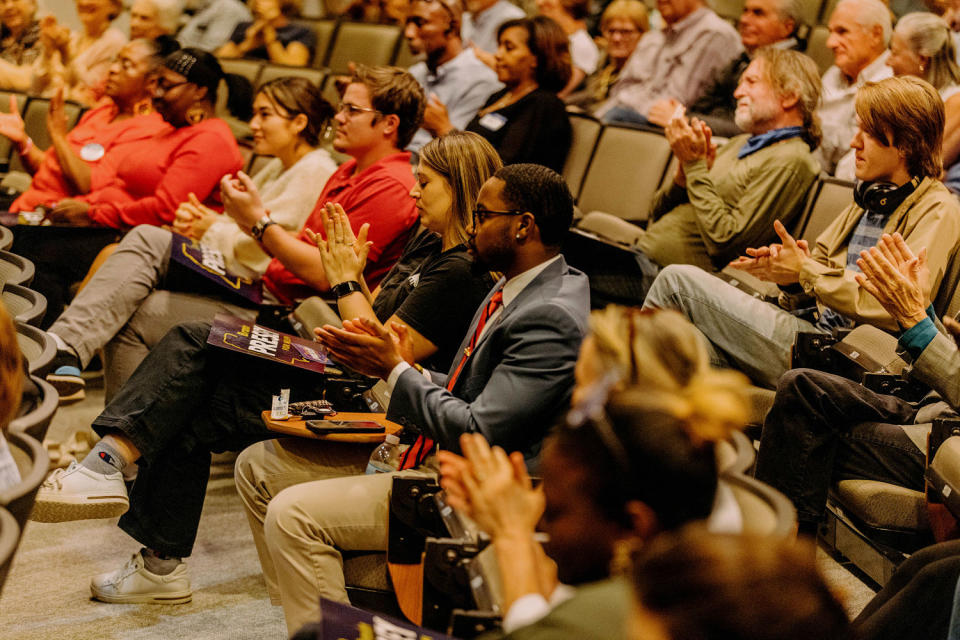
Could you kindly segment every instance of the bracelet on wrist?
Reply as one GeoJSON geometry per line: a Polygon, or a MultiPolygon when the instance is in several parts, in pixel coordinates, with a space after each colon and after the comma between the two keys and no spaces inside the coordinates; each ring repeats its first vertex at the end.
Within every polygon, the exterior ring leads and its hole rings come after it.
{"type": "Polygon", "coordinates": [[[250,234],[257,242],[261,241],[264,233],[267,228],[278,223],[270,218],[268,211],[264,216],[263,216],[251,227],[250,234]]]}
{"type": "Polygon", "coordinates": [[[331,291],[337,300],[345,296],[355,292],[362,292],[362,287],[360,283],[354,280],[355,281],[345,281],[333,286],[331,291]]]}

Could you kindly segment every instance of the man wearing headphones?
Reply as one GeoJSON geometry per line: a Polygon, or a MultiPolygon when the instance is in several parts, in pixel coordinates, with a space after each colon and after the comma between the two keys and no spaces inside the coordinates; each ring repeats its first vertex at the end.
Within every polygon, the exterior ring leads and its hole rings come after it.
{"type": "Polygon", "coordinates": [[[415,153],[434,136],[443,135],[453,129],[463,129],[484,105],[488,97],[502,88],[495,71],[479,60],[472,49],[463,47],[460,31],[463,10],[459,0],[415,0],[406,19],[404,34],[412,54],[425,54],[425,59],[408,68],[410,73],[421,85],[428,100],[422,125],[406,149],[415,153]]]}
{"type": "Polygon", "coordinates": [[[730,264],[780,287],[779,305],[769,304],[744,293],[696,267],[676,265],[665,267],[651,286],[644,307],[677,308],[705,334],[716,365],[739,368],[757,384],[772,389],[790,364],[790,351],[798,332],[826,332],[866,322],[887,330],[897,330],[897,322],[856,280],[858,254],[875,245],[883,234],[899,232],[914,253],[926,246],[930,271],[931,297],[935,299],[944,273],[960,239],[960,206],[939,180],[944,107],[934,87],[914,77],[898,77],[864,85],[857,94],[856,105],[859,127],[850,145],[856,151],[857,201],[842,212],[818,238],[812,250],[804,240],[794,240],[779,221],[773,224],[781,243],[745,250],[747,254],[730,264]],[[802,317],[804,308],[812,308],[808,318],[802,317]]]}

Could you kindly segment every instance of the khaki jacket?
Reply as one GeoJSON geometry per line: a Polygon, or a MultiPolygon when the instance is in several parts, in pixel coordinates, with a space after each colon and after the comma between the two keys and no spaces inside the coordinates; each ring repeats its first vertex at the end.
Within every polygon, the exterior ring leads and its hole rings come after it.
{"type": "MultiPolygon", "coordinates": [[[[853,319],[858,323],[868,323],[890,331],[897,330],[897,323],[880,305],[874,297],[859,287],[854,278],[856,272],[845,269],[848,241],[864,212],[861,207],[851,203],[817,239],[811,255],[801,270],[799,281],[807,296],[812,296],[820,307],[826,306],[853,319]]],[[[960,244],[960,204],[939,180],[925,178],[918,187],[890,216],[884,228],[885,233],[899,232],[914,253],[926,246],[932,282],[932,298],[936,298],[941,281],[960,244]]],[[[783,295],[780,303],[787,308],[798,306],[792,296],[783,295]]]]}

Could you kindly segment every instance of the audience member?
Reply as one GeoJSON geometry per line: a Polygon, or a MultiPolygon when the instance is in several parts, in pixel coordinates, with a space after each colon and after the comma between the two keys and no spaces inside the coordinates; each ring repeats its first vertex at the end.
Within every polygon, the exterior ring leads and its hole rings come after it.
{"type": "MultiPolygon", "coordinates": [[[[715,135],[730,137],[741,133],[735,122],[736,99],[731,99],[743,73],[758,50],[763,47],[774,47],[780,49],[798,49],[800,45],[795,36],[798,28],[801,24],[801,0],[746,0],[738,25],[744,51],[726,66],[718,71],[712,82],[699,98],[690,105],[688,110],[709,125],[715,135]]],[[[648,115],[649,122],[665,127],[676,109],[681,103],[674,99],[661,99],[652,106],[648,115]]]]}
{"type": "Polygon", "coordinates": [[[539,13],[554,20],[561,28],[568,38],[568,42],[571,59],[572,73],[567,85],[557,94],[563,99],[581,86],[586,78],[595,72],[599,63],[600,53],[592,38],[587,32],[585,20],[590,12],[590,0],[537,0],[536,4],[539,13]]]}
{"type": "Polygon", "coordinates": [[[706,640],[846,640],[850,635],[845,611],[818,569],[813,548],[792,540],[758,536],[713,535],[698,525],[691,525],[679,533],[660,536],[634,556],[633,570],[636,604],[628,637],[634,640],[676,640],[696,638],[706,640]]]}
{"type": "Polygon", "coordinates": [[[492,536],[506,589],[504,631],[511,637],[537,637],[554,629],[568,637],[617,637],[627,614],[622,582],[601,582],[610,576],[619,549],[642,543],[658,532],[709,516],[718,487],[714,442],[727,429],[741,427],[745,414],[742,377],[732,373],[710,373],[707,352],[696,329],[673,312],[642,313],[635,309],[611,306],[591,314],[589,335],[584,339],[577,363],[572,412],[545,445],[542,469],[544,493],[530,491],[521,457],[513,465],[498,447],[493,454],[480,434],[461,437],[465,458],[446,451],[440,452],[441,481],[450,503],[477,521],[492,536]],[[574,593],[581,608],[601,594],[613,597],[601,628],[556,628],[554,616],[533,624],[574,593]],[[538,545],[528,546],[538,520],[549,537],[544,551],[558,566],[551,571],[538,545]],[[529,581],[532,575],[550,578],[535,588],[529,581]],[[614,395],[604,412],[608,390],[614,395]],[[672,488],[666,494],[653,486],[672,488]],[[641,474],[661,479],[652,483],[641,474]],[[476,484],[474,478],[483,476],[483,484],[476,484]],[[515,507],[529,505],[519,514],[515,507]]]}
{"type": "Polygon", "coordinates": [[[501,25],[508,21],[521,19],[525,17],[525,12],[509,0],[464,0],[466,11],[461,29],[462,39],[466,46],[473,48],[478,56],[491,63],[499,45],[499,30],[501,25]]]}
{"type": "MultiPolygon", "coordinates": [[[[477,430],[507,449],[520,451],[532,462],[548,426],[569,400],[577,351],[585,328],[589,303],[586,277],[566,266],[558,247],[572,219],[572,199],[560,175],[540,165],[521,164],[502,168],[480,188],[471,229],[471,251],[478,265],[505,274],[477,311],[448,374],[418,370],[405,361],[385,328],[365,320],[344,322],[344,331],[326,325],[317,335],[339,361],[387,381],[392,393],[387,417],[422,434],[401,457],[400,473],[435,473],[434,439],[445,447],[456,447],[460,434],[477,430]]],[[[279,592],[290,633],[317,616],[318,595],[346,602],[339,549],[384,549],[386,545],[386,507],[393,474],[361,475],[371,451],[355,447],[311,447],[306,443],[282,440],[259,444],[241,454],[236,477],[258,539],[262,525],[261,559],[270,561],[263,569],[279,592]],[[362,513],[363,525],[344,527],[340,524],[362,513]]]]}
{"type": "Polygon", "coordinates": [[[316,238],[324,268],[332,289],[338,293],[337,304],[340,317],[348,319],[364,318],[390,325],[402,322],[411,345],[413,360],[436,369],[447,369],[453,360],[469,318],[494,284],[489,273],[472,273],[473,262],[467,247],[468,227],[477,193],[483,183],[502,165],[495,151],[482,137],[472,133],[456,132],[442,137],[425,149],[417,170],[417,181],[411,191],[420,217],[419,228],[413,232],[403,253],[417,255],[429,245],[429,255],[412,270],[398,268],[410,262],[402,257],[372,295],[361,274],[366,248],[358,254],[353,247],[365,245],[353,236],[347,216],[339,205],[327,206],[328,218],[325,227],[327,240],[316,238]],[[441,304],[444,313],[436,313],[441,304]]]}
{"type": "Polygon", "coordinates": [[[463,47],[460,35],[461,7],[458,0],[413,0],[403,33],[413,54],[425,54],[425,59],[411,66],[409,71],[423,87],[427,100],[422,128],[417,131],[408,149],[416,152],[433,137],[443,135],[454,129],[463,129],[483,106],[489,96],[504,86],[497,80],[496,73],[478,59],[472,49],[463,47]]]}
{"type": "Polygon", "coordinates": [[[21,480],[19,470],[7,444],[6,437],[10,421],[16,417],[21,398],[22,363],[17,331],[13,321],[6,309],[5,305],[0,305],[0,492],[18,484],[21,480]]]}
{"type": "Polygon", "coordinates": [[[59,24],[53,15],[47,15],[40,22],[40,36],[43,53],[34,63],[31,91],[49,96],[61,88],[65,89],[67,98],[91,106],[102,97],[109,68],[115,56],[127,41],[126,36],[110,24],[122,11],[121,0],[76,0],[77,13],[83,28],[83,32],[72,32],[68,27],[59,24]]]}
{"type": "Polygon", "coordinates": [[[815,111],[819,98],[820,82],[814,62],[801,53],[770,48],[759,51],[744,73],[734,94],[738,100],[736,123],[746,134],[733,138],[718,149],[711,142],[711,129],[696,118],[689,122],[680,114],[667,124],[666,134],[679,164],[674,181],[656,194],[651,211],[651,222],[635,243],[640,252],[638,263],[644,274],[644,292],[662,267],[671,264],[693,264],[709,271],[721,268],[748,248],[774,240],[772,226],[775,219],[789,225],[804,208],[808,193],[820,171],[812,151],[819,143],[820,129],[815,111]]]}
{"type": "Polygon", "coordinates": [[[596,110],[596,115],[608,122],[624,122],[647,123],[651,107],[662,99],[674,99],[683,104],[691,104],[701,96],[719,71],[739,55],[742,50],[740,40],[732,26],[707,7],[703,0],[660,0],[657,7],[666,25],[662,31],[653,31],[645,36],[635,49],[610,93],[610,98],[596,110]]]}
{"type": "MultiPolygon", "coordinates": [[[[181,557],[189,555],[195,538],[209,470],[209,451],[241,448],[269,436],[260,419],[260,411],[278,385],[291,389],[295,398],[317,397],[323,390],[322,378],[297,369],[217,349],[206,344],[210,323],[192,323],[171,330],[93,425],[105,437],[81,464],[56,473],[41,489],[33,518],[46,519],[88,517],[123,512],[128,502],[119,472],[113,471],[143,456],[139,474],[129,496],[131,510],[120,520],[120,527],[149,547],[122,570],[95,578],[92,588],[96,598],[109,602],[179,603],[190,599],[189,578],[181,557]],[[108,468],[97,462],[110,459],[116,466],[108,468]],[[144,392],[157,395],[145,403],[144,392]]],[[[442,303],[451,309],[452,288],[477,300],[485,293],[465,284],[472,276],[457,268],[461,276],[437,279],[423,276],[408,298],[389,292],[378,312],[387,317],[410,313],[435,327],[426,333],[438,348],[446,348],[440,335],[448,330],[427,317],[442,303]],[[426,305],[417,290],[433,299],[426,305]],[[407,300],[419,307],[402,310],[407,300]]],[[[470,175],[459,186],[479,186],[479,177],[491,171],[498,161],[488,146],[475,144],[470,136],[432,143],[425,153],[430,158],[433,150],[453,147],[447,160],[470,175]]],[[[444,323],[467,325],[471,309],[459,304],[459,317],[445,316],[444,323]]],[[[421,191],[420,203],[432,212],[443,205],[427,203],[421,191]]],[[[335,224],[328,220],[334,235],[331,241],[339,245],[335,224]]],[[[463,210],[468,199],[457,204],[463,210]]],[[[416,86],[412,79],[403,84],[416,86]]]]}
{"type": "Polygon", "coordinates": [[[871,391],[852,380],[805,368],[788,371],[780,380],[774,404],[766,419],[755,475],[783,492],[795,503],[802,531],[812,532],[823,513],[829,487],[834,480],[859,478],[885,482],[921,491],[924,487],[925,453],[930,420],[945,415],[953,415],[960,402],[955,374],[960,358],[956,345],[946,334],[958,336],[960,326],[947,317],[945,334],[938,333],[939,326],[929,301],[931,281],[926,250],[921,249],[917,257],[900,234],[884,235],[876,247],[860,253],[858,263],[863,273],[855,275],[859,284],[876,299],[898,324],[902,354],[913,363],[909,376],[930,386],[940,396],[930,395],[917,404],[871,391]]]}
{"type": "Polygon", "coordinates": [[[130,34],[131,40],[143,38],[153,39],[162,36],[172,36],[177,32],[181,15],[183,11],[183,0],[135,0],[130,10],[130,34]]]}
{"type": "Polygon", "coordinates": [[[316,34],[308,27],[290,22],[289,17],[298,15],[301,0],[250,0],[250,9],[254,20],[238,24],[228,42],[216,50],[216,55],[223,58],[232,58],[243,57],[264,59],[276,64],[295,66],[304,66],[308,64],[316,47],[316,34]]]}
{"type": "Polygon", "coordinates": [[[567,40],[559,26],[548,17],[539,16],[502,23],[498,32],[499,44],[496,55],[497,78],[505,85],[504,89],[490,96],[482,108],[467,125],[466,129],[482,135],[495,147],[505,164],[530,163],[542,164],[557,171],[561,170],[570,147],[572,135],[564,104],[556,95],[568,82],[571,71],[567,40]]]}
{"type": "Polygon", "coordinates": [[[823,75],[823,90],[819,112],[823,130],[823,138],[820,149],[821,165],[826,172],[833,174],[836,165],[849,148],[849,142],[858,129],[854,105],[858,90],[868,82],[876,82],[893,74],[886,63],[891,32],[890,11],[881,0],[840,0],[829,20],[830,34],[826,43],[833,53],[835,62],[823,75]]]}
{"type": "Polygon", "coordinates": [[[783,243],[747,250],[747,255],[730,264],[781,287],[780,306],[765,303],[693,266],[672,265],[661,271],[649,292],[644,306],[680,309],[703,332],[711,344],[717,363],[729,363],[748,374],[757,384],[771,388],[789,367],[789,352],[798,331],[828,332],[835,328],[867,323],[891,330],[897,327],[894,319],[854,279],[859,251],[872,245],[881,234],[899,231],[912,248],[926,247],[930,258],[932,291],[937,291],[960,236],[960,206],[938,180],[944,114],[942,101],[934,88],[918,78],[902,77],[865,85],[857,94],[856,111],[860,126],[851,144],[857,153],[857,177],[864,182],[855,190],[855,201],[818,237],[812,252],[805,241],[796,241],[778,221],[774,228],[783,243]],[[813,322],[794,312],[815,304],[820,316],[813,322]]]}
{"type": "Polygon", "coordinates": [[[33,64],[42,53],[39,23],[35,16],[37,8],[35,0],[5,0],[0,6],[0,89],[22,91],[26,91],[31,87],[33,70],[33,64]]]}
{"type": "MultiPolygon", "coordinates": [[[[49,330],[60,348],[49,379],[63,399],[83,398],[84,380],[79,374],[98,350],[107,346],[105,364],[108,399],[115,393],[164,334],[180,322],[209,319],[220,311],[244,317],[255,317],[252,306],[170,261],[172,232],[155,226],[139,225],[129,233],[49,330]]],[[[270,219],[290,233],[300,230],[314,207],[325,182],[337,168],[327,151],[319,148],[320,139],[334,112],[317,87],[304,78],[279,78],[263,85],[255,98],[252,125],[256,153],[276,157],[251,179],[262,194],[263,205],[270,211],[270,219]]],[[[227,272],[252,279],[262,276],[271,258],[245,228],[230,218],[232,208],[226,207],[226,217],[201,204],[194,194],[177,210],[173,230],[199,240],[202,244],[220,252],[227,272]]]]}
{"type": "Polygon", "coordinates": [[[47,297],[49,317],[55,317],[67,302],[67,287],[83,278],[98,252],[106,245],[115,241],[117,234],[112,231],[142,224],[164,225],[172,222],[177,208],[192,192],[202,202],[215,203],[215,189],[222,176],[238,171],[243,163],[236,141],[226,123],[214,115],[219,82],[227,79],[230,92],[230,107],[249,116],[249,82],[238,76],[225,75],[216,59],[209,53],[194,49],[181,49],[169,55],[161,67],[153,105],[173,130],[136,145],[118,159],[116,171],[104,176],[91,170],[91,188],[89,194],[61,200],[47,216],[55,222],[71,227],[96,226],[108,229],[80,235],[72,228],[18,226],[14,244],[16,252],[33,260],[44,282],[35,281],[33,286],[47,297]]]}
{"type": "Polygon", "coordinates": [[[6,137],[15,145],[25,169],[34,175],[29,188],[9,206],[11,212],[32,211],[40,207],[55,208],[62,200],[90,193],[93,184],[103,184],[109,181],[119,168],[120,160],[138,144],[169,131],[170,127],[153,108],[153,96],[161,64],[177,43],[154,40],[134,40],[122,48],[110,68],[104,90],[108,100],[85,113],[69,133],[65,128],[66,120],[62,96],[51,101],[47,121],[47,129],[53,145],[45,152],[39,149],[28,136],[15,99],[11,96],[9,114],[0,114],[0,134],[6,137]]]}
{"type": "MultiPolygon", "coordinates": [[[[919,12],[905,15],[898,23],[891,38],[890,51],[887,63],[896,75],[912,75],[923,78],[937,89],[945,103],[945,121],[943,151],[944,183],[954,193],[960,192],[960,165],[956,164],[960,156],[960,67],[957,63],[957,52],[948,26],[944,20],[931,13],[919,12]]],[[[838,166],[837,176],[843,177],[838,166]]]]}
{"type": "Polygon", "coordinates": [[[177,38],[181,45],[186,48],[191,47],[213,52],[227,43],[239,24],[252,21],[252,15],[244,3],[239,0],[203,0],[196,13],[187,22],[177,34],[177,38]]]}
{"type": "Polygon", "coordinates": [[[607,99],[611,88],[616,82],[624,66],[637,45],[641,36],[650,29],[647,7],[639,0],[614,0],[605,8],[600,21],[600,31],[606,44],[603,56],[597,64],[597,70],[587,77],[585,88],[566,97],[567,104],[589,109],[607,99]]]}

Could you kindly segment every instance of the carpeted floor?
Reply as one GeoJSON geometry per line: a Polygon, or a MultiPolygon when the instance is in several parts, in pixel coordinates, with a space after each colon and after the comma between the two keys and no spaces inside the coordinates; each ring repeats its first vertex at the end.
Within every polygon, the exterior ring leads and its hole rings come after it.
{"type": "MultiPolygon", "coordinates": [[[[5,640],[164,640],[186,638],[193,640],[278,640],[287,637],[281,608],[270,606],[249,528],[233,483],[233,456],[215,457],[195,551],[188,561],[192,576],[193,602],[169,606],[104,604],[90,599],[88,584],[91,576],[120,567],[139,546],[115,526],[115,521],[96,520],[59,524],[29,523],[0,601],[0,639],[5,640]]],[[[820,550],[817,558],[832,587],[842,598],[850,616],[856,615],[873,595],[872,590],[820,550]]],[[[85,402],[60,409],[47,436],[62,441],[76,429],[86,429],[103,405],[102,390],[91,389],[85,402]]]]}
{"type": "MultiPolygon", "coordinates": [[[[194,555],[188,561],[192,578],[193,602],[182,605],[107,605],[90,599],[89,580],[92,575],[118,568],[140,547],[117,527],[115,520],[95,520],[60,524],[28,523],[0,603],[0,636],[5,640],[162,640],[181,638],[196,640],[277,640],[287,637],[281,609],[270,605],[249,528],[233,483],[233,456],[215,458],[194,555]]],[[[60,440],[77,428],[85,428],[103,405],[102,391],[91,390],[85,402],[59,410],[49,435],[60,440]]]]}

